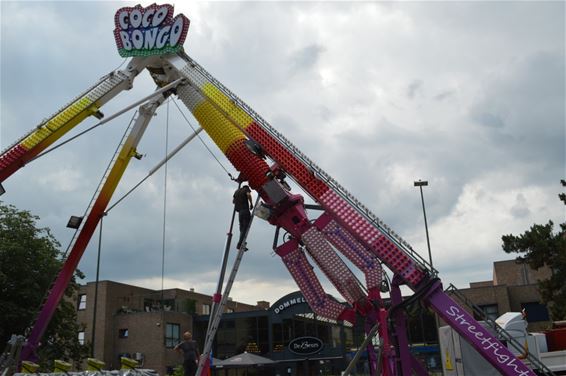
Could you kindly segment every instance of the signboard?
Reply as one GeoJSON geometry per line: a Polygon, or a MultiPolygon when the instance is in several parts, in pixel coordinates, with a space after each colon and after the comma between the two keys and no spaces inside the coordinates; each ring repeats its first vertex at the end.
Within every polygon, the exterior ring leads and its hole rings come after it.
{"type": "Polygon", "coordinates": [[[319,339],[315,337],[301,337],[293,339],[289,344],[288,347],[291,352],[298,355],[308,355],[316,353],[322,350],[323,346],[323,342],[319,339]]]}
{"type": "Polygon", "coordinates": [[[124,7],[119,9],[115,15],[115,27],[114,31],[115,39],[120,56],[125,57],[158,55],[176,53],[181,49],[187,34],[190,20],[182,14],[173,17],[174,11],[174,6],[167,4],[161,5],[153,4],[145,8],[140,5],[133,7],[124,7]]]}
{"type": "Polygon", "coordinates": [[[272,306],[273,311],[277,314],[290,307],[291,306],[299,304],[307,304],[307,302],[304,297],[301,295],[299,296],[295,296],[284,301],[278,302],[272,306]]]}

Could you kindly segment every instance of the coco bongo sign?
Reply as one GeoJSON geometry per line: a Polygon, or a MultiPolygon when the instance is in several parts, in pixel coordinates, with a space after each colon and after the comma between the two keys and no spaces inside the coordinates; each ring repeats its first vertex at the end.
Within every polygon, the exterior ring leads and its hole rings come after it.
{"type": "Polygon", "coordinates": [[[124,7],[119,9],[115,15],[115,24],[114,35],[120,56],[125,57],[158,55],[176,53],[181,49],[187,34],[190,22],[188,18],[182,14],[173,17],[174,11],[174,6],[167,4],[161,5],[153,4],[145,8],[140,5],[133,7],[124,7]]]}

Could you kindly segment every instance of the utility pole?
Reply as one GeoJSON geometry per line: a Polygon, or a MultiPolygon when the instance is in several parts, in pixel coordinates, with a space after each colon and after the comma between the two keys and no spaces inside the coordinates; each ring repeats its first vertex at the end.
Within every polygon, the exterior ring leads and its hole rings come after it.
{"type": "Polygon", "coordinates": [[[428,186],[428,181],[421,181],[419,178],[419,181],[415,181],[414,184],[415,187],[419,187],[420,191],[422,204],[424,219],[426,235],[427,243],[429,258],[430,266],[433,267],[433,266],[430,243],[428,229],[426,213],[424,201],[424,199],[422,187],[424,186],[428,186]]]}

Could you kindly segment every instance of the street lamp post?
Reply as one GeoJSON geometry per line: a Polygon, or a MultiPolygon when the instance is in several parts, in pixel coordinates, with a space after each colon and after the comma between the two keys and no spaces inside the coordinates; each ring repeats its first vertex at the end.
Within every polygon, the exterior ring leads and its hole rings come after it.
{"type": "Polygon", "coordinates": [[[427,243],[428,248],[429,260],[431,268],[433,267],[431,251],[427,222],[426,213],[422,188],[424,186],[428,186],[428,181],[421,181],[419,178],[419,181],[415,181],[414,184],[415,187],[419,187],[421,196],[422,206],[423,210],[425,227],[427,243]]]}

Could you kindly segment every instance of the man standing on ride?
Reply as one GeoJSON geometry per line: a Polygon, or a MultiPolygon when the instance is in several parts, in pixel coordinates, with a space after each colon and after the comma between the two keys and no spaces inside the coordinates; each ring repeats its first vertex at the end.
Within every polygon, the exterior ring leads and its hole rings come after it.
{"type": "Polygon", "coordinates": [[[234,192],[233,198],[233,202],[235,206],[235,209],[238,213],[239,221],[240,237],[237,246],[238,251],[243,245],[244,247],[244,252],[247,248],[242,244],[248,227],[251,220],[251,215],[250,211],[253,207],[253,204],[251,195],[251,191],[248,185],[244,185],[234,192]]]}

